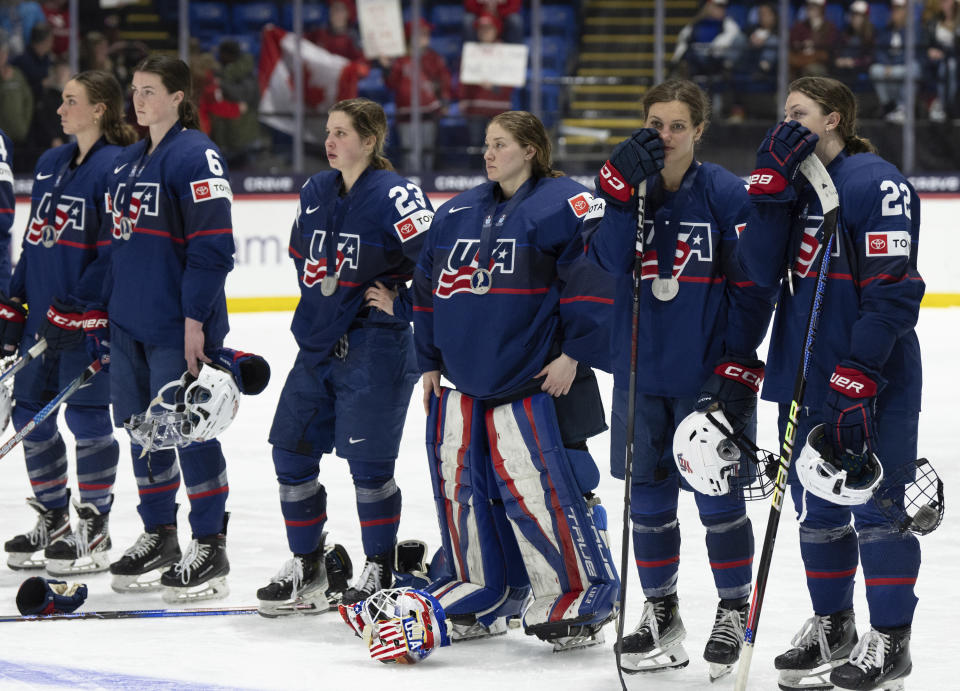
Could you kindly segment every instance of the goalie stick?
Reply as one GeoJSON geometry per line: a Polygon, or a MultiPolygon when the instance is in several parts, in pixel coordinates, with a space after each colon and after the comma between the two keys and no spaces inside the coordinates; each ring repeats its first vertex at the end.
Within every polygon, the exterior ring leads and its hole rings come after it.
{"type": "Polygon", "coordinates": [[[617,638],[614,648],[618,674],[623,691],[627,691],[621,664],[628,571],[628,562],[630,539],[631,473],[634,451],[637,362],[639,323],[639,313],[644,235],[646,179],[639,184],[637,191],[638,216],[636,229],[634,266],[633,272],[630,370],[630,379],[628,389],[627,427],[625,431],[624,498],[620,575],[619,612],[617,623],[617,638]]]}
{"type": "Polygon", "coordinates": [[[222,608],[155,609],[139,610],[116,610],[64,613],[45,615],[24,615],[0,616],[0,623],[7,622],[82,620],[86,619],[109,620],[140,618],[157,618],[180,617],[246,615],[257,613],[257,607],[227,607],[222,608]]]}
{"type": "Polygon", "coordinates": [[[828,271],[835,242],[839,200],[835,186],[823,164],[813,153],[800,164],[800,169],[817,194],[824,214],[823,227],[823,253],[820,259],[816,284],[807,325],[805,341],[796,378],[773,491],[771,506],[744,634],[744,646],[740,657],[734,689],[738,691],[745,691],[778,528],[790,465],[793,459],[799,413],[803,403],[808,375],[813,355],[813,347],[822,310],[828,271]]]}

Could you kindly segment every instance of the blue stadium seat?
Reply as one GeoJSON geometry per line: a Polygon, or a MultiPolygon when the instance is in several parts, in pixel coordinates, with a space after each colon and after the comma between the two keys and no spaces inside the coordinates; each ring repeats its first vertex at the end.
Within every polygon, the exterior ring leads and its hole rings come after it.
{"type": "Polygon", "coordinates": [[[230,27],[230,18],[227,3],[219,2],[190,2],[189,10],[190,34],[199,38],[206,38],[217,36],[230,27]]]}
{"type": "Polygon", "coordinates": [[[843,30],[847,23],[846,16],[846,8],[841,4],[832,2],[825,5],[825,15],[826,19],[832,22],[838,29],[843,30]]]}
{"type": "Polygon", "coordinates": [[[233,28],[236,33],[259,32],[268,23],[279,24],[279,15],[276,3],[266,2],[254,2],[235,5],[233,9],[233,28]]]}
{"type": "Polygon", "coordinates": [[[463,40],[460,35],[454,36],[437,36],[433,34],[431,36],[430,47],[443,57],[448,67],[452,73],[458,70],[462,50],[463,40]]]}
{"type": "Polygon", "coordinates": [[[541,23],[542,33],[546,35],[561,35],[570,40],[574,40],[579,27],[576,16],[576,12],[573,7],[564,5],[543,5],[541,9],[541,23]]]}
{"type": "MultiPolygon", "coordinates": [[[[303,25],[305,30],[316,28],[324,25],[327,21],[327,4],[303,3],[303,25]]],[[[284,29],[291,31],[293,30],[293,6],[290,2],[283,6],[281,14],[281,24],[284,29]]]]}
{"type": "Polygon", "coordinates": [[[744,5],[736,4],[730,4],[727,8],[726,14],[738,24],[743,31],[748,25],[748,17],[750,10],[750,8],[744,5]]]}
{"type": "Polygon", "coordinates": [[[372,68],[367,76],[357,82],[358,96],[367,98],[381,104],[384,104],[392,100],[390,92],[385,84],[382,70],[378,68],[372,68]]]}
{"type": "Polygon", "coordinates": [[[877,30],[883,29],[888,24],[889,20],[890,8],[888,3],[884,2],[870,2],[870,11],[869,18],[877,30]]]}
{"type": "Polygon", "coordinates": [[[462,35],[462,24],[465,12],[462,2],[458,4],[439,4],[434,6],[429,16],[429,21],[434,26],[433,35],[446,34],[454,35],[458,36],[462,35]]]}
{"type": "MultiPolygon", "coordinates": [[[[565,38],[557,36],[542,36],[541,41],[541,49],[542,53],[541,57],[543,70],[554,70],[560,73],[565,73],[569,51],[569,44],[565,38]]],[[[531,60],[532,58],[532,39],[528,38],[526,42],[531,51],[531,60]]]]}
{"type": "Polygon", "coordinates": [[[243,34],[225,34],[215,37],[213,42],[212,49],[215,52],[220,43],[225,40],[232,40],[238,43],[242,52],[250,53],[253,57],[255,66],[257,64],[259,57],[261,45],[261,38],[259,33],[245,33],[243,34]]]}

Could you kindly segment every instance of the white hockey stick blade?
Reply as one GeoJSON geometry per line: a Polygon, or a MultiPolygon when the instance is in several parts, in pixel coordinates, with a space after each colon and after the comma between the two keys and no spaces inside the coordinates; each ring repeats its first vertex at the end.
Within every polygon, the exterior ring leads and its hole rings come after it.
{"type": "Polygon", "coordinates": [[[816,154],[812,152],[800,165],[800,170],[813,187],[820,200],[824,215],[825,214],[839,207],[839,198],[836,188],[825,167],[816,154]]]}

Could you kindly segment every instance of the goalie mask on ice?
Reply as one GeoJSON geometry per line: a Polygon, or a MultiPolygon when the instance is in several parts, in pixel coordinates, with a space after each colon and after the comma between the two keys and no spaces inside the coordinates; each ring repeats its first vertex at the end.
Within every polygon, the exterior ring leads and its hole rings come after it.
{"type": "Polygon", "coordinates": [[[743,435],[733,435],[731,426],[721,410],[693,412],[682,420],[674,433],[673,450],[674,460],[682,476],[694,490],[709,496],[722,496],[732,491],[740,494],[747,500],[767,498],[773,490],[769,469],[776,460],[771,453],[759,449],[743,435]]]}
{"type": "Polygon", "coordinates": [[[379,591],[366,600],[350,605],[339,605],[340,615],[354,632],[367,643],[371,657],[384,663],[405,664],[414,664],[423,660],[437,647],[450,645],[445,614],[441,605],[434,597],[425,592],[410,588],[398,588],[379,591]]]}
{"type": "Polygon", "coordinates": [[[805,489],[816,496],[839,505],[861,505],[870,500],[883,481],[884,475],[882,466],[876,456],[871,453],[869,459],[863,464],[860,472],[853,477],[842,466],[841,460],[834,458],[831,448],[824,438],[824,424],[813,428],[808,435],[807,440],[796,463],[798,478],[805,489]]]}

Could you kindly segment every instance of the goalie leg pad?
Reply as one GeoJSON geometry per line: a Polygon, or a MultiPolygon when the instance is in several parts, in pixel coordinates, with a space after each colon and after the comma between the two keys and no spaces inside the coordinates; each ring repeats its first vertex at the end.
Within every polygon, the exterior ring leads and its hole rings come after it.
{"type": "Polygon", "coordinates": [[[544,393],[496,407],[486,413],[487,433],[498,484],[507,515],[513,526],[535,598],[523,617],[528,632],[545,638],[570,636],[570,626],[601,625],[614,615],[619,583],[609,550],[593,520],[571,464],[571,459],[563,445],[552,399],[544,393]]]}
{"type": "Polygon", "coordinates": [[[426,445],[447,573],[430,584],[428,591],[437,598],[452,621],[462,615],[472,615],[497,608],[508,598],[504,552],[492,513],[487,477],[488,462],[483,433],[482,404],[456,391],[444,388],[439,398],[433,396],[427,423],[426,445]]]}

